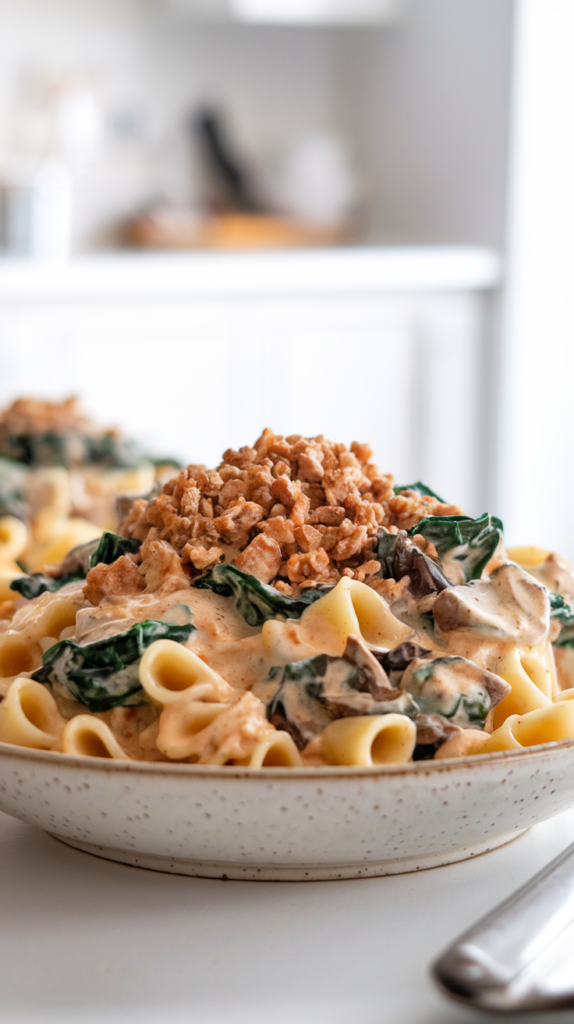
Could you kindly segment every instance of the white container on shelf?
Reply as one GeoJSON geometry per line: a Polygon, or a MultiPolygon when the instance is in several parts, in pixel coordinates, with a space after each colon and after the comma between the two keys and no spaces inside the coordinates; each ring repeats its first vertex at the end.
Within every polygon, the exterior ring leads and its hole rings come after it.
{"type": "Polygon", "coordinates": [[[9,255],[49,261],[62,261],[70,257],[72,237],[73,190],[71,170],[62,162],[54,159],[45,161],[32,173],[9,177],[0,189],[2,197],[0,231],[0,249],[9,255]]]}

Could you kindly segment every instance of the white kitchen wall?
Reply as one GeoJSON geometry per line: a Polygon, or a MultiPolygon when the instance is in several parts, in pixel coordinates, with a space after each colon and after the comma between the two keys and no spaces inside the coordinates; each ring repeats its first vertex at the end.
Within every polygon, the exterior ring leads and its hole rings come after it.
{"type": "Polygon", "coordinates": [[[370,230],[378,239],[390,242],[477,243],[501,247],[504,239],[514,0],[409,0],[405,16],[383,32],[341,33],[338,37],[333,78],[338,95],[335,104],[342,132],[352,139],[359,163],[364,170],[366,204],[370,214],[370,230]]]}
{"type": "Polygon", "coordinates": [[[407,0],[404,17],[395,25],[377,29],[326,29],[203,25],[168,15],[163,0],[0,0],[0,165],[12,151],[23,124],[22,107],[38,79],[54,78],[83,81],[96,92],[105,129],[99,154],[79,173],[76,236],[79,248],[110,239],[109,227],[140,203],[164,193],[178,200],[197,198],[198,184],[189,138],[189,113],[203,100],[219,102],[230,114],[236,137],[245,153],[264,169],[293,142],[312,131],[338,129],[349,144],[362,180],[362,222],[366,238],[392,242],[473,243],[500,245],[503,232],[511,26],[514,0],[407,0]]]}
{"type": "Polygon", "coordinates": [[[515,543],[536,543],[561,551],[574,562],[572,443],[572,381],[574,373],[574,312],[573,289],[574,245],[574,60],[574,5],[571,0],[519,0],[513,100],[513,128],[508,241],[508,262],[499,404],[498,491],[509,538],[515,543]]]}

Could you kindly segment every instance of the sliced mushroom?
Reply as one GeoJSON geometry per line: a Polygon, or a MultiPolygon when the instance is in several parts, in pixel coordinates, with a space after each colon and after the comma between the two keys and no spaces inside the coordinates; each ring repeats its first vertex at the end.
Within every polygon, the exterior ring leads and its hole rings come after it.
{"type": "Polygon", "coordinates": [[[470,631],[479,635],[504,639],[526,646],[534,646],[548,635],[550,616],[549,599],[547,589],[514,563],[507,563],[498,568],[489,579],[473,581],[467,584],[449,588],[437,596],[432,608],[435,625],[442,634],[449,634],[455,631],[470,631]]]}
{"type": "Polygon", "coordinates": [[[418,659],[414,659],[405,671],[401,685],[402,689],[411,694],[423,715],[441,715],[450,722],[463,728],[474,727],[483,728],[488,712],[510,692],[510,685],[498,676],[459,656],[445,656],[418,659]]]}
{"type": "Polygon", "coordinates": [[[453,585],[445,575],[438,564],[420,550],[404,533],[396,534],[382,534],[379,538],[377,556],[381,564],[381,573],[384,578],[398,580],[409,575],[409,590],[413,598],[420,599],[434,593],[439,593],[453,585]]]}
{"type": "Polygon", "coordinates": [[[344,656],[339,658],[322,655],[271,670],[269,681],[278,681],[277,689],[267,705],[267,716],[273,725],[289,732],[300,749],[332,720],[351,715],[366,715],[398,713],[414,718],[418,711],[418,707],[410,694],[401,689],[393,689],[383,668],[361,640],[350,636],[344,656]]]}
{"type": "Polygon", "coordinates": [[[426,746],[432,746],[436,748],[447,739],[453,735],[462,731],[460,727],[447,720],[443,715],[436,714],[420,714],[416,716],[415,721],[417,729],[417,745],[426,746]]]}

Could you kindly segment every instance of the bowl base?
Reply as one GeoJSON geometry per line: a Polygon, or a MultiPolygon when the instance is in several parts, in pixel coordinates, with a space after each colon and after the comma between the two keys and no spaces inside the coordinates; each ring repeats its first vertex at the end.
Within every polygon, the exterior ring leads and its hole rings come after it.
{"type": "Polygon", "coordinates": [[[454,863],[486,853],[508,843],[524,834],[528,829],[522,829],[479,843],[424,856],[372,862],[336,865],[244,864],[205,862],[137,853],[87,843],[51,833],[52,837],[67,845],[86,853],[135,867],[175,874],[223,880],[271,881],[321,881],[375,877],[419,871],[454,863]]]}

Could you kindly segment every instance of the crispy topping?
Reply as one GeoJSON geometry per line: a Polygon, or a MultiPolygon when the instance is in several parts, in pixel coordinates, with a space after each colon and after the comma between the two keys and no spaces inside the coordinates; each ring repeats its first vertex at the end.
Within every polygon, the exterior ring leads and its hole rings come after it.
{"type": "Polygon", "coordinates": [[[149,501],[136,501],[122,526],[121,534],[144,541],[152,528],[175,548],[193,578],[219,561],[231,562],[262,580],[290,590],[292,586],[334,583],[344,574],[363,581],[381,568],[374,555],[374,540],[382,527],[392,530],[408,528],[424,516],[459,514],[461,509],[411,491],[394,495],[392,475],[382,474],[371,460],[372,452],[368,446],[354,441],[351,448],[325,440],[322,435],[312,438],[276,436],[267,428],[253,446],[227,451],[216,471],[192,464],[164,485],[160,494],[149,501]]]}
{"type": "Polygon", "coordinates": [[[3,439],[15,436],[36,435],[74,431],[84,433],[101,432],[82,414],[77,397],[71,397],[60,402],[54,402],[30,398],[20,398],[0,413],[0,447],[3,439]]]}
{"type": "Polygon", "coordinates": [[[109,596],[127,595],[134,596],[144,590],[146,585],[145,579],[140,575],[136,566],[129,556],[123,555],[110,565],[99,564],[89,571],[84,592],[84,597],[94,605],[98,605],[104,597],[109,596]]]}

